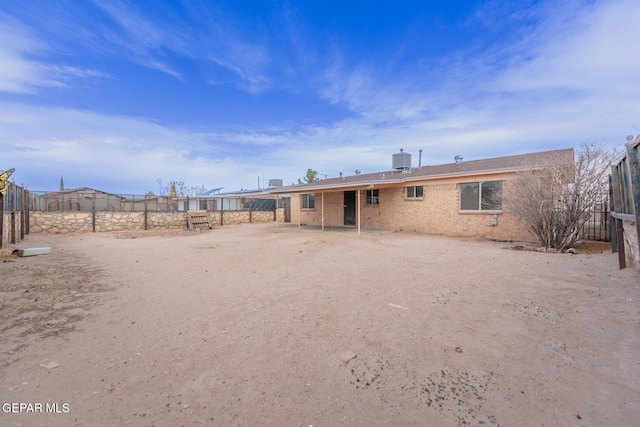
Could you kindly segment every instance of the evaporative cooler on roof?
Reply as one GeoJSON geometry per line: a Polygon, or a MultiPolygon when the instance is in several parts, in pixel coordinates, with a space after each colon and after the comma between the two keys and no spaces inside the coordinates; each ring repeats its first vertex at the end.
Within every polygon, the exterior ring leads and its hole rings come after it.
{"type": "Polygon", "coordinates": [[[411,154],[405,153],[403,149],[400,149],[400,153],[392,154],[392,169],[396,171],[409,171],[411,168],[411,154]]]}

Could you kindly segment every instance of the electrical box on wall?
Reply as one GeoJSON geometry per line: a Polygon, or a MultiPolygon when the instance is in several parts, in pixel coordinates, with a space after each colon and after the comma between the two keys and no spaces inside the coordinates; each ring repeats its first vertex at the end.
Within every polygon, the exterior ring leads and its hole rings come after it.
{"type": "Polygon", "coordinates": [[[491,226],[497,226],[498,224],[498,215],[496,214],[494,214],[490,222],[491,226]]]}

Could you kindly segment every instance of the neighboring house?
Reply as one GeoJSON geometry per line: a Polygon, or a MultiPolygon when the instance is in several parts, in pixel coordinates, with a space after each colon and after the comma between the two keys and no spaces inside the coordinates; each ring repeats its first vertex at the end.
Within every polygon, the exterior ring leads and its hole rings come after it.
{"type": "Polygon", "coordinates": [[[242,190],[234,192],[220,193],[220,187],[195,196],[182,196],[177,198],[178,207],[178,211],[184,211],[188,206],[188,210],[229,211],[256,210],[266,210],[271,211],[276,209],[276,197],[270,194],[269,188],[246,190],[242,190]]]}
{"type": "Polygon", "coordinates": [[[327,179],[307,184],[278,188],[270,192],[276,195],[291,194],[291,223],[327,226],[348,226],[362,228],[412,231],[423,233],[480,237],[510,240],[529,240],[533,238],[516,218],[504,211],[502,207],[502,197],[509,197],[509,182],[519,170],[549,166],[559,164],[573,165],[574,157],[573,148],[552,151],[471,161],[465,161],[458,155],[455,163],[442,165],[411,168],[409,154],[403,153],[393,155],[393,170],[388,171],[327,179]]]}
{"type": "Polygon", "coordinates": [[[86,187],[71,189],[61,191],[40,193],[35,191],[31,192],[33,205],[31,209],[39,211],[78,211],[105,210],[118,211],[122,209],[123,198],[122,196],[86,187]]]}
{"type": "Polygon", "coordinates": [[[134,196],[124,199],[122,203],[122,211],[135,211],[139,212],[144,211],[150,211],[171,212],[176,210],[177,204],[176,199],[169,196],[152,196],[134,196]]]}

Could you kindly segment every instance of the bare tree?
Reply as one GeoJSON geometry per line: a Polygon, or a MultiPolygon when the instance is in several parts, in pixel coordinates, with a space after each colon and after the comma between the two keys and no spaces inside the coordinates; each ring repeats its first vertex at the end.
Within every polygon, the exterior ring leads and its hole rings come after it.
{"type": "Polygon", "coordinates": [[[204,185],[200,186],[187,186],[184,181],[170,181],[170,185],[165,187],[164,193],[172,195],[173,194],[178,197],[195,196],[202,193],[206,191],[206,187],[204,185]]]}
{"type": "Polygon", "coordinates": [[[611,163],[617,154],[615,150],[608,149],[600,143],[587,142],[582,144],[576,152],[573,164],[561,161],[548,166],[525,169],[517,173],[516,179],[509,181],[503,202],[504,210],[513,214],[523,222],[529,231],[535,235],[543,247],[561,250],[567,249],[579,239],[578,231],[589,218],[590,208],[599,201],[601,193],[608,191],[608,176],[611,163]]]}

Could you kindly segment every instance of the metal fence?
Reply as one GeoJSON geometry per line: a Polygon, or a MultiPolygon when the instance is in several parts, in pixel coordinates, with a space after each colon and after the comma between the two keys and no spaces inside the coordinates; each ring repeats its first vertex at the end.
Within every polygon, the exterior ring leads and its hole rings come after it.
{"type": "Polygon", "coordinates": [[[90,189],[77,189],[56,192],[40,191],[31,191],[28,200],[29,209],[33,211],[67,212],[78,211],[161,212],[170,212],[196,210],[217,211],[276,211],[276,199],[269,197],[233,196],[197,197],[179,197],[124,194],[113,194],[90,189]]]}
{"type": "Polygon", "coordinates": [[[156,211],[169,212],[177,210],[177,200],[165,196],[153,197],[142,195],[125,194],[120,195],[91,190],[53,191],[30,191],[29,208],[33,211],[65,212],[80,211],[156,211]]]}
{"type": "Polygon", "coordinates": [[[591,207],[589,208],[588,219],[582,226],[579,232],[580,239],[611,242],[610,215],[610,202],[608,193],[601,193],[595,200],[591,207]]]}

